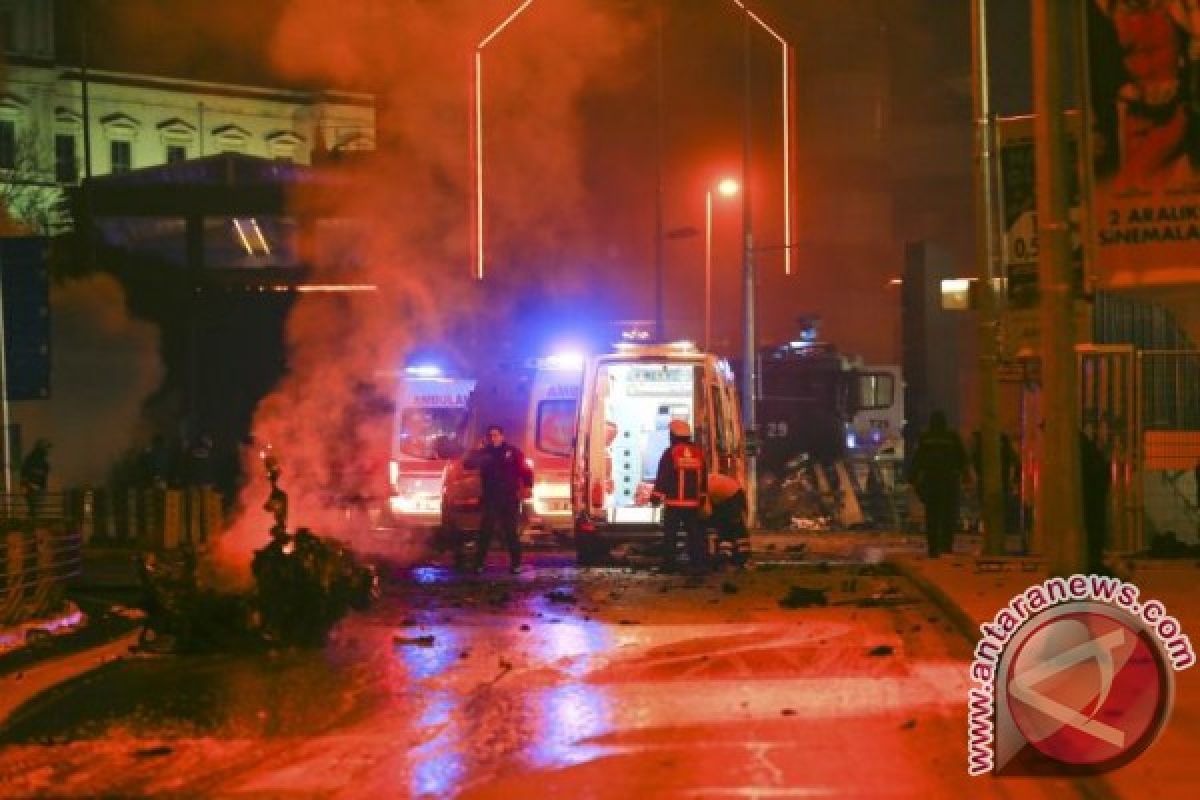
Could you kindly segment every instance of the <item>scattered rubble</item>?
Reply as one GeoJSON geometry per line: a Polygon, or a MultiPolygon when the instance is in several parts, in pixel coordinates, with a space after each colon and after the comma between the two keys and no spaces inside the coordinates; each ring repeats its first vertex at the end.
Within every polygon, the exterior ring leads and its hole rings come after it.
{"type": "Polygon", "coordinates": [[[397,645],[407,645],[423,647],[432,647],[436,640],[434,635],[423,635],[412,637],[408,637],[397,635],[393,635],[393,643],[397,645]]]}
{"type": "Polygon", "coordinates": [[[787,593],[779,601],[780,607],[787,609],[794,609],[817,606],[828,606],[827,588],[816,588],[792,586],[787,593]]]}

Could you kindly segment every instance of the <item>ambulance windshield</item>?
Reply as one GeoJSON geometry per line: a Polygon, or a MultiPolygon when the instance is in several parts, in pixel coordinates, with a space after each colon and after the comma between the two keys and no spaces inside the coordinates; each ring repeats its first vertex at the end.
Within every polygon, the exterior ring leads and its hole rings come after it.
{"type": "Polygon", "coordinates": [[[400,429],[397,440],[397,449],[400,454],[414,458],[433,460],[447,457],[446,453],[454,449],[460,449],[465,446],[465,435],[467,424],[467,410],[462,408],[417,407],[404,409],[402,413],[400,429]]]}
{"type": "Polygon", "coordinates": [[[536,449],[542,453],[558,456],[571,456],[575,429],[578,398],[561,398],[541,401],[538,405],[536,425],[536,449]]]}

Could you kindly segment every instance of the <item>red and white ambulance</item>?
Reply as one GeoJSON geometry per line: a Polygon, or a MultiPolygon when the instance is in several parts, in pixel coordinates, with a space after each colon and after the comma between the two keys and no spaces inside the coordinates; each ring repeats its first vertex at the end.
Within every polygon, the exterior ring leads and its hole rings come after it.
{"type": "Polygon", "coordinates": [[[406,369],[400,380],[397,394],[389,470],[390,488],[388,511],[393,522],[402,525],[439,525],[441,521],[443,478],[447,465],[467,449],[468,401],[476,381],[446,376],[436,366],[414,366],[406,369]]]}

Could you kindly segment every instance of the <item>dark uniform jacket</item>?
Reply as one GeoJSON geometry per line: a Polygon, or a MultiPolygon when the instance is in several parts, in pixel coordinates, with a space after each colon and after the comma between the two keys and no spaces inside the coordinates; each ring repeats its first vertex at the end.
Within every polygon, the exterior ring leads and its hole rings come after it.
{"type": "Polygon", "coordinates": [[[472,452],[465,458],[465,466],[479,470],[483,505],[492,508],[501,508],[514,506],[520,502],[523,490],[533,486],[533,474],[522,451],[506,442],[497,447],[488,445],[472,452]]]}
{"type": "Polygon", "coordinates": [[[931,493],[943,493],[949,491],[956,491],[966,471],[967,457],[961,437],[952,429],[929,429],[921,435],[912,461],[911,481],[919,496],[924,498],[931,493]]]}

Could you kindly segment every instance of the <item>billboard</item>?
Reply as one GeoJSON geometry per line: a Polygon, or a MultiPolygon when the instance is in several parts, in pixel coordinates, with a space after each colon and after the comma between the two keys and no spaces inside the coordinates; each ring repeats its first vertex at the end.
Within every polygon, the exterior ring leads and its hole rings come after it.
{"type": "Polygon", "coordinates": [[[47,240],[40,237],[0,238],[0,289],[3,295],[4,354],[6,359],[6,390],[10,402],[48,398],[50,390],[50,329],[49,286],[46,251],[47,240]]]}
{"type": "Polygon", "coordinates": [[[1119,288],[1200,283],[1200,5],[1192,0],[1087,0],[1093,182],[1094,192],[1096,278],[1100,287],[1119,288]]]}

